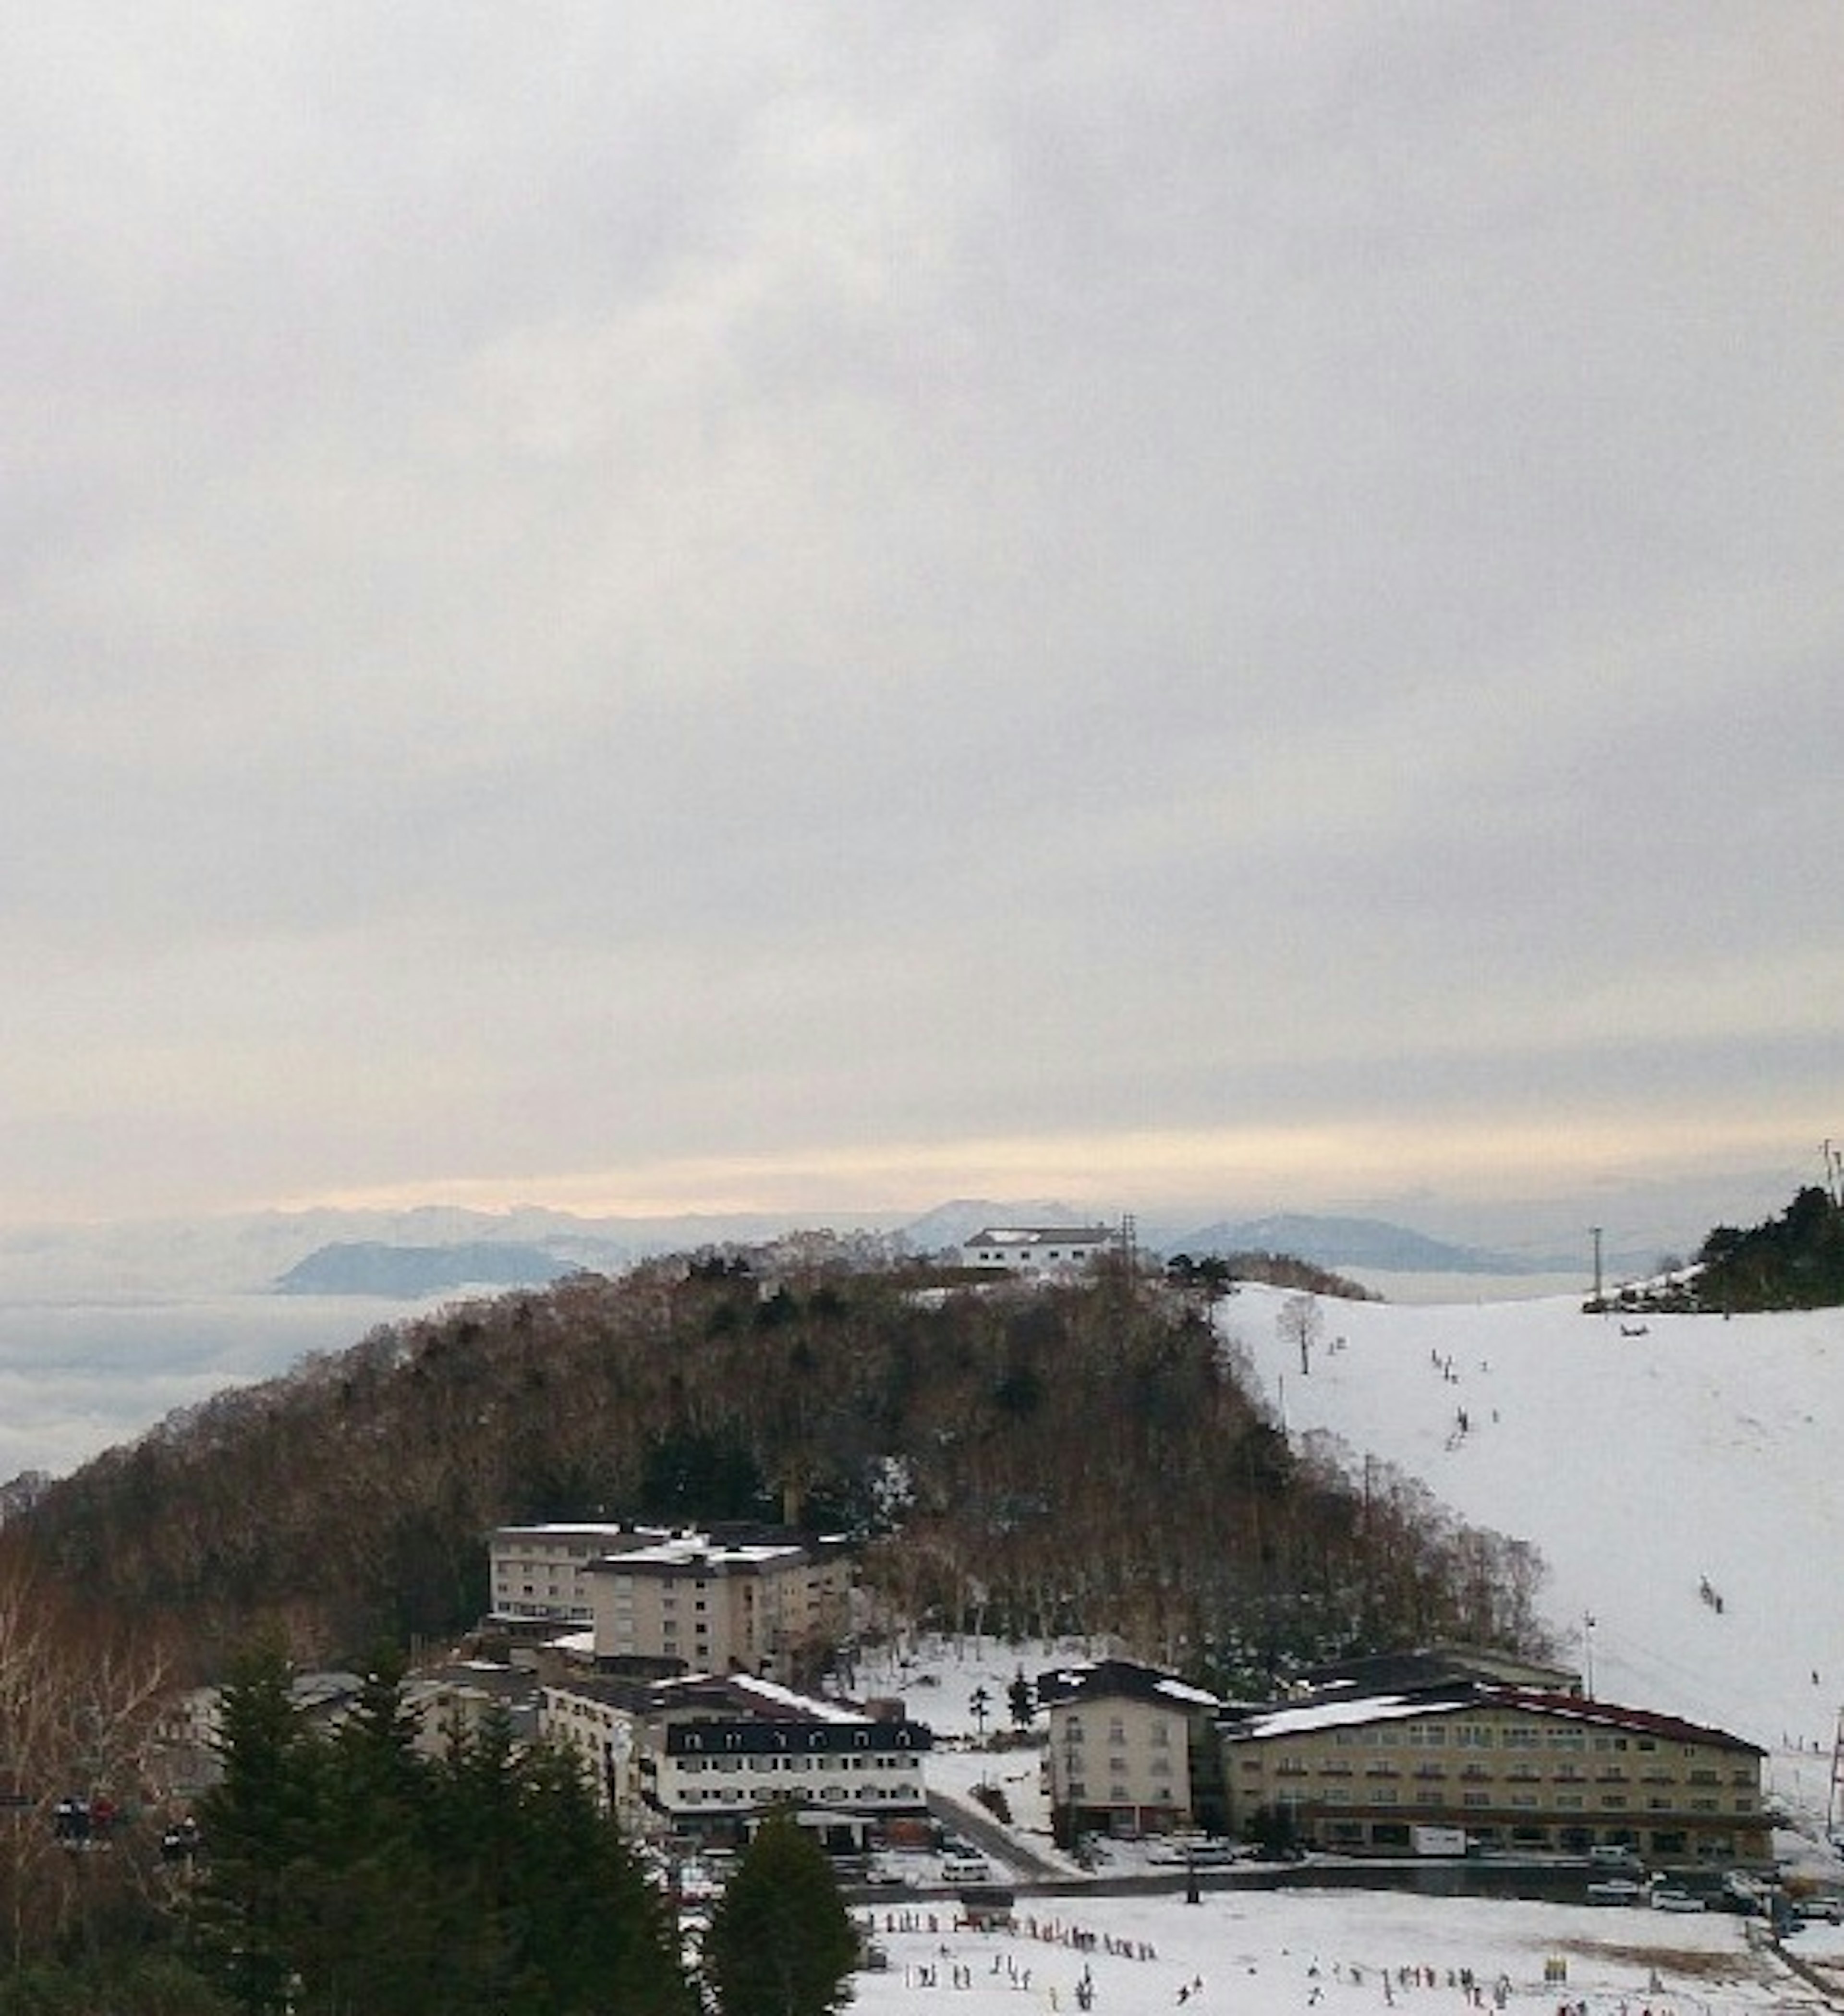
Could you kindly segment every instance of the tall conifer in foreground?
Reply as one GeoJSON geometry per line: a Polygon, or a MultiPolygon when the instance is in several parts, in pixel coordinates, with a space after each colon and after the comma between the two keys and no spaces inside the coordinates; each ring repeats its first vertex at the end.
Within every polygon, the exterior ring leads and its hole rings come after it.
{"type": "Polygon", "coordinates": [[[704,1945],[704,1971],[722,2016],[830,2016],[851,1999],[850,1975],[857,1958],[858,1938],[824,1852],[812,1834],[783,1812],[765,1823],[740,1860],[712,1916],[704,1945]]]}
{"type": "Polygon", "coordinates": [[[188,1913],[193,1964],[249,2016],[695,2016],[696,2002],[680,1961],[670,1913],[569,1757],[546,1745],[520,1746],[502,1709],[488,1713],[474,1731],[455,1731],[446,1755],[434,1763],[416,1751],[396,1662],[382,1660],[336,1735],[323,1740],[304,1729],[292,1703],[286,1661],[269,1648],[241,1660],[222,1703],[223,1782],[200,1803],[205,1856],[188,1913]]]}
{"type": "Polygon", "coordinates": [[[190,1903],[193,1956],[202,1971],[240,2008],[261,2016],[288,2007],[301,1940],[301,1878],[312,1837],[315,1792],[315,1760],[291,1695],[289,1665],[277,1644],[265,1642],[240,1654],[221,1696],[218,1744],[223,1765],[222,1780],[200,1801],[199,1817],[211,1852],[190,1903]]]}

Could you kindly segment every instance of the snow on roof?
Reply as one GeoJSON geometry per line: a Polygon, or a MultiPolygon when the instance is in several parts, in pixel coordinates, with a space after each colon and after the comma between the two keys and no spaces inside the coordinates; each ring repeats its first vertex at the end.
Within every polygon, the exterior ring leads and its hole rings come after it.
{"type": "Polygon", "coordinates": [[[1187,1704],[1216,1708],[1222,1705],[1220,1697],[1176,1679],[1166,1678],[1156,1683],[1156,1691],[1169,1697],[1187,1704]]]}
{"type": "Polygon", "coordinates": [[[838,1702],[803,1694],[755,1676],[737,1675],[733,1683],[740,1691],[760,1698],[765,1704],[803,1714],[813,1719],[845,1724],[867,1724],[872,1719],[863,1712],[838,1702]]]}
{"type": "Polygon", "coordinates": [[[592,1520],[577,1521],[549,1521],[510,1525],[496,1528],[496,1537],[581,1537],[628,1540],[646,1535],[667,1532],[667,1528],[592,1520]]]}
{"type": "Polygon", "coordinates": [[[596,1566],[625,1568],[684,1565],[704,1561],[723,1565],[758,1565],[798,1560],[805,1551],[797,1543],[726,1543],[702,1535],[676,1535],[642,1547],[627,1550],[604,1557],[596,1566]]]}
{"type": "Polygon", "coordinates": [[[1014,1227],[996,1226],[982,1229],[965,1242],[970,1245],[1001,1244],[1085,1244],[1105,1243],[1111,1235],[1108,1228],[1101,1225],[1072,1227],[1014,1227]]]}
{"type": "Polygon", "coordinates": [[[729,1698],[742,1712],[754,1711],[779,1718],[868,1726],[873,1718],[837,1702],[806,1695],[752,1676],[740,1673],[718,1676],[706,1673],[693,1673],[668,1677],[653,1684],[662,1701],[673,1693],[700,1691],[729,1698]]]}
{"type": "Polygon", "coordinates": [[[1397,1695],[1340,1695],[1334,1698],[1320,1697],[1253,1715],[1229,1726],[1230,1740],[1272,1737],[1407,1719],[1424,1719],[1470,1711],[1511,1710],[1680,1741],[1752,1750],[1754,1746],[1727,1732],[1669,1716],[1571,1694],[1548,1694],[1533,1690],[1475,1683],[1448,1690],[1397,1695]]]}
{"type": "Polygon", "coordinates": [[[1334,1699],[1320,1699],[1255,1714],[1233,1725],[1229,1732],[1233,1738],[1279,1737],[1408,1718],[1450,1714],[1477,1705],[1470,1695],[1412,1697],[1344,1695],[1334,1699]]]}
{"type": "Polygon", "coordinates": [[[1036,1685],[1039,1701],[1057,1703],[1118,1697],[1142,1701],[1168,1700],[1183,1706],[1217,1709],[1223,1705],[1221,1697],[1183,1681],[1176,1675],[1129,1660],[1110,1658],[1103,1660],[1082,1659],[1066,1662],[1039,1675],[1036,1685]]]}

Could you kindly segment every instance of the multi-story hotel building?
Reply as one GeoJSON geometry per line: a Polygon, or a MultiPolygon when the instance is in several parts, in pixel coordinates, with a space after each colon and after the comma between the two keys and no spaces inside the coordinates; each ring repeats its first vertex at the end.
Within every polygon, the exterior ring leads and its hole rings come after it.
{"type": "Polygon", "coordinates": [[[772,1809],[786,1808],[833,1849],[863,1849],[893,1823],[924,1823],[927,1812],[923,1763],[933,1741],[924,1726],[875,1716],[837,1702],[811,1698],[747,1675],[701,1676],[646,1683],[587,1676],[545,1686],[540,1697],[540,1731],[573,1748],[627,1831],[740,1845],[772,1809]]]}
{"type": "Polygon", "coordinates": [[[1245,1831],[1259,1813],[1282,1816],[1298,1840],[1328,1849],[1408,1849],[1416,1825],[1464,1828],[1471,1844],[1489,1848],[1582,1852],[1595,1845],[1624,1846],[1660,1863],[1764,1860],[1770,1852],[1770,1816],[1763,1802],[1761,1749],[1736,1736],[1658,1713],[1511,1685],[1463,1683],[1395,1694],[1323,1696],[1252,1712],[1222,1725],[1231,1823],[1245,1831]]]}
{"type": "Polygon", "coordinates": [[[1042,1673],[1036,1682],[1037,1701],[1048,1711],[1048,1735],[1045,1769],[1054,1834],[1066,1846],[1087,1831],[1137,1834],[1170,1831],[1223,1821],[1214,1719],[1223,1706],[1217,1697],[1158,1669],[1112,1659],[1081,1663],[1042,1673]]]}
{"type": "Polygon", "coordinates": [[[751,1672],[787,1683],[809,1677],[823,1654],[848,1628],[852,1564],[843,1543],[789,1528],[734,1523],[697,1531],[589,1523],[510,1526],[496,1530],[490,1542],[493,1618],[505,1626],[573,1626],[592,1632],[596,1664],[665,1673],[751,1672]]]}
{"type": "Polygon", "coordinates": [[[586,1624],[592,1615],[586,1571],[593,1561],[666,1534],[603,1522],[560,1523],[505,1526],[494,1532],[489,1541],[491,1607],[494,1618],[507,1622],[531,1620],[586,1624]]]}
{"type": "Polygon", "coordinates": [[[852,1564],[843,1544],[779,1528],[718,1528],[658,1538],[598,1559],[587,1568],[596,1662],[661,1661],[682,1672],[717,1674],[744,1672],[787,1683],[812,1677],[825,1653],[846,1630],[852,1585],[852,1564]]]}

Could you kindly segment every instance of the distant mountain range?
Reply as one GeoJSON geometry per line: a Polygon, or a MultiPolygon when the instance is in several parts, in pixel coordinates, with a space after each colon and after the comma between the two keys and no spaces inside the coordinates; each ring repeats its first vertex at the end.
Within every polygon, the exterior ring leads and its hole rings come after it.
{"type": "MultiPolygon", "coordinates": [[[[593,1217],[535,1205],[492,1211],[438,1204],[401,1209],[270,1210],[206,1217],[0,1226],[0,1304],[152,1303],[253,1294],[420,1299],[466,1290],[542,1285],[574,1268],[618,1273],[651,1255],[720,1245],[759,1244],[802,1228],[881,1235],[920,1255],[945,1252],[990,1225],[1087,1224],[1118,1215],[1051,1198],[957,1197],[911,1218],[859,1210],[593,1217]]],[[[1140,1213],[1136,1240],[1148,1254],[1278,1251],[1335,1271],[1460,1280],[1586,1273],[1590,1224],[1609,1226],[1604,1265],[1610,1281],[1649,1278],[1664,1254],[1693,1251],[1712,1224],[1747,1222],[1782,1205],[1792,1189],[1763,1180],[1721,1192],[1481,1205],[1467,1211],[1430,1200],[1450,1232],[1435,1238],[1387,1217],[1284,1213],[1190,1222],[1140,1213]]]]}
{"type": "Polygon", "coordinates": [[[476,1240],[452,1245],[398,1246],[376,1242],[336,1242],[316,1248],[281,1276],[273,1286],[279,1294],[360,1295],[391,1299],[416,1300],[466,1286],[505,1288],[543,1286],[578,1269],[582,1264],[532,1244],[476,1240]]]}
{"type": "MultiPolygon", "coordinates": [[[[278,1294],[419,1298],[466,1288],[540,1287],[578,1268],[616,1273],[650,1255],[713,1244],[757,1243],[789,1228],[771,1221],[699,1219],[644,1221],[574,1219],[560,1213],[519,1214],[520,1237],[492,1237],[506,1222],[486,1214],[444,1213],[463,1236],[444,1240],[336,1240],[315,1247],[272,1282],[278,1294]]],[[[1146,1226],[1137,1235],[1143,1251],[1158,1255],[1261,1252],[1288,1255],[1322,1267],[1395,1273],[1509,1276],[1561,1271],[1580,1262],[1550,1256],[1514,1256],[1437,1240],[1381,1219],[1277,1213],[1181,1231],[1146,1226]]],[[[951,1251],[989,1226],[1071,1225],[1095,1221],[1056,1201],[961,1200],[949,1202],[900,1226],[878,1227],[903,1249],[922,1255],[951,1251]]],[[[839,1223],[834,1229],[864,1230],[863,1224],[839,1223]]]]}
{"type": "Polygon", "coordinates": [[[1370,1219],[1277,1213],[1245,1222],[1220,1221],[1182,1236],[1162,1236],[1159,1248],[1168,1255],[1180,1251],[1192,1254],[1253,1252],[1284,1254],[1321,1266],[1399,1273],[1508,1275],[1559,1271],[1571,1263],[1555,1258],[1523,1258],[1436,1240],[1388,1222],[1370,1219]]]}

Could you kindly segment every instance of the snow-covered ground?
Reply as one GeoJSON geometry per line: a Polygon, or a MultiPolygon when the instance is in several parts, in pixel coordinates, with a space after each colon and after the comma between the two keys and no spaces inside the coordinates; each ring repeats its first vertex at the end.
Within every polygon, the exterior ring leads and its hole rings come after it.
{"type": "Polygon", "coordinates": [[[1731,1730],[1770,1751],[1770,1787],[1784,1799],[1822,1805],[1844,1687],[1844,1615],[1835,1568],[1844,1552],[1844,1309],[1763,1316],[1584,1316],[1577,1298],[1436,1307],[1321,1301],[1325,1340],[1302,1377],[1298,1351],[1277,1325],[1285,1294],[1247,1287],[1221,1305],[1221,1327],[1248,1352],[1264,1395],[1295,1436],[1319,1430],[1419,1478],[1465,1520],[1534,1543],[1551,1570],[1542,1602],[1565,1651],[1601,1698],[1664,1710],[1731,1730]]]}
{"type": "Polygon", "coordinates": [[[1745,2012],[1835,2007],[1844,1989],[1844,1939],[1831,1928],[1799,1935],[1802,1961],[1820,1980],[1815,1985],[1777,1955],[1750,1944],[1745,1921],[1722,1913],[1672,1917],[1655,1912],[1507,1901],[1424,1899],[1387,1892],[1255,1892],[1206,1894],[1196,1906],[1173,1898],[1020,1900],[1014,1931],[985,1933],[956,1928],[952,1910],[892,1903],[869,1913],[888,1967],[857,1975],[855,2007],[866,2016],[920,2016],[947,2008],[959,2016],[1018,2016],[1026,2009],[1075,2011],[1086,1973],[1099,2016],[1125,2016],[1191,2005],[1226,2016],[1447,2016],[1475,2007],[1539,2016],[1580,2009],[1594,2016],[1741,2016],[1745,2012]]]}
{"type": "MultiPolygon", "coordinates": [[[[1542,1603],[1563,1649],[1602,1698],[1669,1711],[1734,1730],[1766,1748],[1768,1790],[1807,1830],[1779,1841],[1806,1875],[1844,1876],[1821,1840],[1844,1674],[1844,1613],[1835,1571],[1844,1535],[1844,1312],[1741,1318],[1646,1317],[1584,1317],[1578,1299],[1418,1306],[1321,1302],[1324,1337],[1306,1374],[1277,1323],[1286,1293],[1247,1287],[1221,1306],[1222,1328],[1245,1352],[1266,1398],[1294,1435],[1320,1432],[1421,1480],[1462,1518],[1532,1543],[1551,1569],[1542,1603]]],[[[1247,2016],[1442,2012],[1496,2006],[1536,2016],[1721,2016],[1722,2012],[1844,2007],[1844,1931],[1808,1926],[1779,1955],[1752,1943],[1745,1919],[1370,1891],[1206,1892],[1196,1906],[1172,1895],[1021,1900],[1014,1933],[956,1930],[953,1910],[892,1896],[870,1913],[888,1968],[859,1975],[856,2007],[872,2016],[1073,2009],[1085,1970],[1102,2016],[1199,2004],[1247,2016]]],[[[987,1730],[1004,1726],[1010,1680],[1084,1647],[1011,1647],[990,1640],[920,1647],[862,1674],[862,1692],[898,1694],[949,1743],[931,1763],[931,1783],[963,1797],[983,1779],[1003,1788],[1027,1842],[1049,1853],[1035,1754],[955,1747],[977,1730],[973,1694],[985,1694],[987,1730]]]]}

